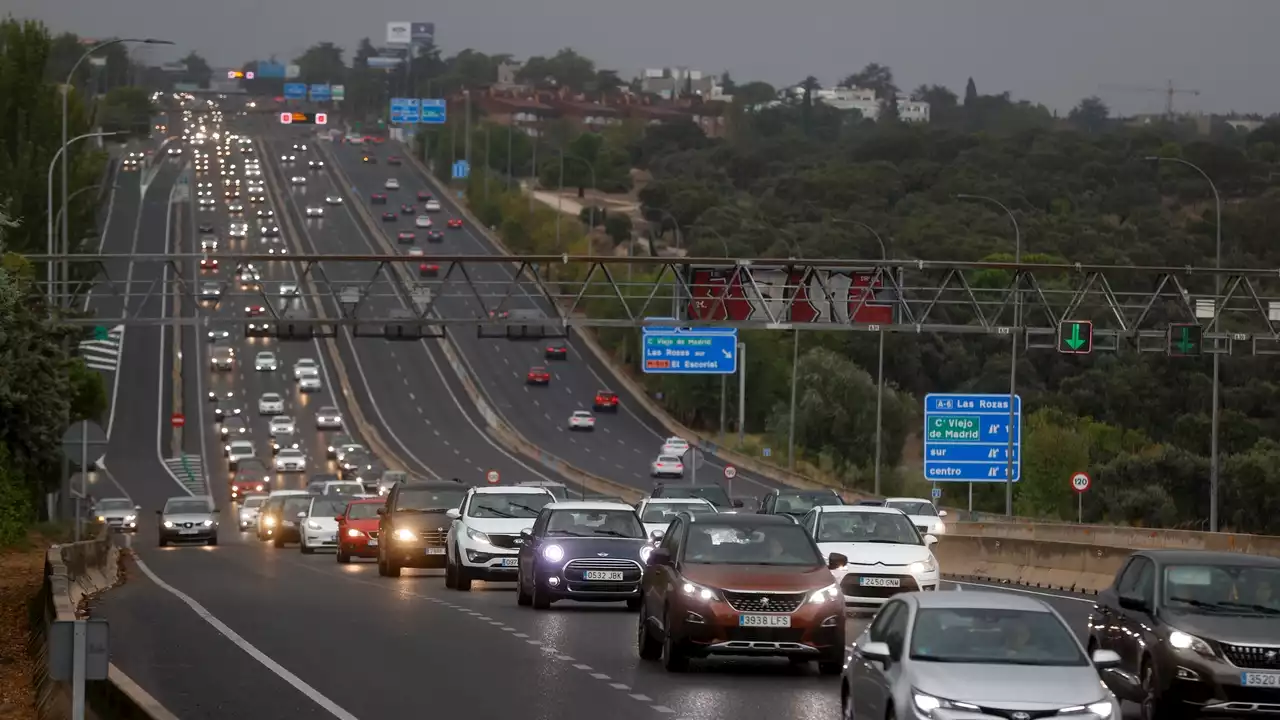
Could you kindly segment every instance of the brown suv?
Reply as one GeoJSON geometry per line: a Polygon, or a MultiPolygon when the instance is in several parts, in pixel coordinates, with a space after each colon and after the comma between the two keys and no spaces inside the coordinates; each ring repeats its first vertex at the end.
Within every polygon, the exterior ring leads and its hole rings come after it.
{"type": "Polygon", "coordinates": [[[670,672],[685,671],[690,658],[715,654],[789,657],[794,662],[817,661],[823,674],[838,674],[842,670],[845,636],[843,597],[820,550],[804,529],[787,516],[715,514],[701,515],[680,514],[648,557],[642,583],[643,604],[638,617],[638,648],[641,659],[660,660],[670,672]]]}
{"type": "Polygon", "coordinates": [[[385,577],[399,577],[403,568],[420,568],[441,569],[446,567],[446,540],[452,521],[447,515],[448,510],[460,508],[468,487],[458,482],[407,482],[396,485],[390,490],[385,507],[378,509],[379,520],[378,573],[385,577]]]}

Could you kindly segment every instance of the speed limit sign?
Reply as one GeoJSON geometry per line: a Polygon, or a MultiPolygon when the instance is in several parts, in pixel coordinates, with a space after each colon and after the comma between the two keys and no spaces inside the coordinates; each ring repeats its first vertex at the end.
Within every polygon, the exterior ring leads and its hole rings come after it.
{"type": "Polygon", "coordinates": [[[1080,472],[1073,475],[1071,479],[1071,484],[1074,491],[1078,493],[1083,493],[1088,490],[1091,484],[1091,479],[1087,473],[1080,472]]]}
{"type": "Polygon", "coordinates": [[[491,470],[486,473],[486,478],[489,484],[497,484],[500,479],[500,473],[496,470],[491,470]]]}
{"type": "Polygon", "coordinates": [[[737,472],[735,467],[731,465],[726,465],[723,472],[725,478],[730,480],[736,477],[737,472]]]}

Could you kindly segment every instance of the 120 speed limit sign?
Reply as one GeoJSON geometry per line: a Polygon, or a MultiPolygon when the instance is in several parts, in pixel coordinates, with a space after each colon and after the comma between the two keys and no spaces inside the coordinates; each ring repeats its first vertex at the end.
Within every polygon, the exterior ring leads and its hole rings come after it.
{"type": "Polygon", "coordinates": [[[1091,479],[1088,474],[1081,472],[1072,475],[1071,481],[1072,489],[1078,493],[1082,493],[1088,490],[1091,484],[1091,479]]]}

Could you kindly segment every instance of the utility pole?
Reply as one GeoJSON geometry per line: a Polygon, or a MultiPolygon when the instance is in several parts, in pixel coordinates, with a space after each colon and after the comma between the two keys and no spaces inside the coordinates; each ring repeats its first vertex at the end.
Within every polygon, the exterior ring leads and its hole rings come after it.
{"type": "Polygon", "coordinates": [[[465,127],[464,150],[465,154],[464,158],[469,169],[472,165],[471,146],[471,117],[472,111],[470,89],[464,90],[465,106],[465,127]]]}

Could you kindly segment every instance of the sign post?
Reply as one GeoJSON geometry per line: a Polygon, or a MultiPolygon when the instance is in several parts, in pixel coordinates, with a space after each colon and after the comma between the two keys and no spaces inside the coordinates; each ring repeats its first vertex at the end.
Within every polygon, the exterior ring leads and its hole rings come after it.
{"type": "Polygon", "coordinates": [[[726,481],[726,492],[732,499],[732,480],[736,477],[737,471],[733,465],[726,465],[723,471],[724,477],[726,481]]]}
{"type": "Polygon", "coordinates": [[[69,461],[80,468],[80,486],[78,490],[73,486],[68,489],[74,500],[74,538],[78,543],[82,536],[83,510],[81,502],[88,494],[88,475],[101,459],[106,448],[108,440],[106,433],[97,423],[89,420],[81,420],[71,425],[64,434],[61,441],[61,448],[64,455],[69,461]],[[94,454],[89,455],[92,447],[94,454]]]}
{"type": "Polygon", "coordinates": [[[1091,478],[1087,473],[1079,472],[1073,475],[1071,479],[1072,489],[1076,492],[1078,501],[1078,524],[1083,524],[1083,499],[1084,493],[1091,487],[1091,478]]]}
{"type": "Polygon", "coordinates": [[[72,686],[72,707],[70,716],[72,720],[84,720],[86,707],[86,681],[107,679],[109,668],[109,628],[107,620],[95,619],[56,620],[50,627],[48,636],[47,663],[49,676],[56,681],[70,681],[72,686]]]}

